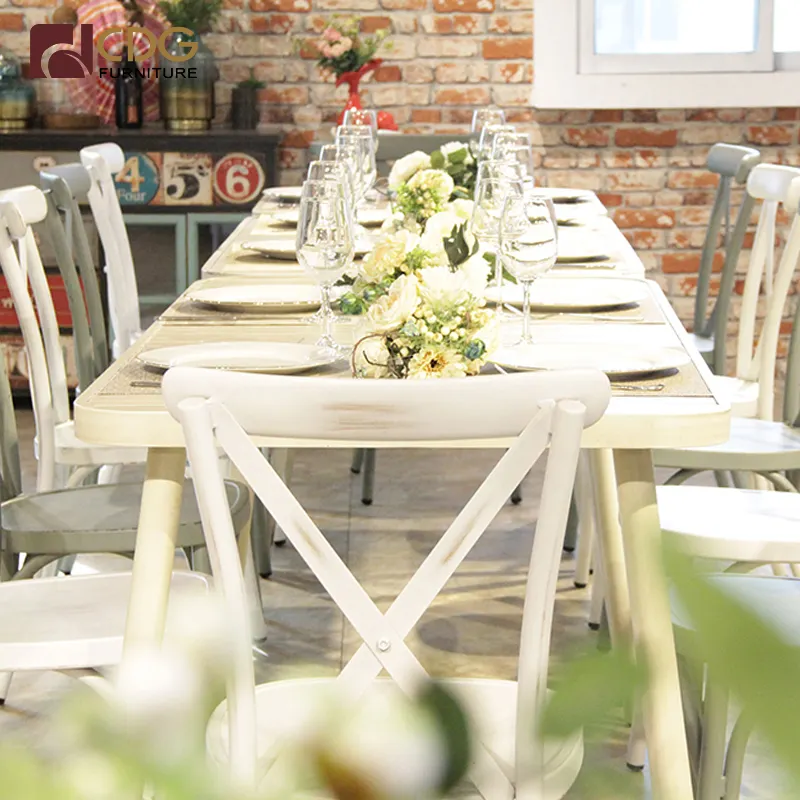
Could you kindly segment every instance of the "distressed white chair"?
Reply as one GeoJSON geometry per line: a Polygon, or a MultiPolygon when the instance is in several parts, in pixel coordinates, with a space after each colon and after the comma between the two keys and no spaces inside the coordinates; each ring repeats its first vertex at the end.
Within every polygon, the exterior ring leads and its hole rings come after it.
{"type": "MultiPolygon", "coordinates": [[[[412,691],[429,677],[404,640],[505,503],[516,485],[549,447],[541,504],[527,578],[517,681],[459,680],[448,682],[476,716],[481,744],[476,750],[470,776],[485,798],[561,798],[576,778],[582,758],[581,735],[543,745],[534,739],[535,721],[545,699],[552,614],[561,552],[582,431],[602,416],[610,397],[606,376],[589,371],[524,374],[426,382],[320,380],[310,392],[308,378],[263,376],[178,368],[168,371],[162,387],[167,406],[183,427],[216,580],[230,602],[229,617],[245,620],[244,591],[217,461],[217,446],[221,446],[365,642],[334,682],[346,692],[362,695],[384,669],[403,691],[412,691]],[[250,437],[296,439],[350,447],[367,437],[370,443],[423,447],[467,440],[513,442],[385,614],[381,613],[250,437]]],[[[280,750],[278,721],[293,713],[299,700],[330,685],[332,680],[303,680],[271,683],[254,688],[246,633],[242,635],[237,688],[212,717],[207,739],[212,758],[237,765],[236,772],[254,771],[257,758],[268,774],[280,750]],[[228,746],[228,721],[235,737],[228,746]]]]}
{"type": "MultiPolygon", "coordinates": [[[[45,322],[49,315],[54,316],[52,301],[30,227],[31,222],[42,220],[47,209],[45,199],[39,188],[28,186],[0,193],[0,267],[6,280],[22,331],[28,363],[30,388],[36,424],[37,452],[37,494],[16,497],[3,506],[2,517],[3,548],[10,563],[22,552],[51,560],[71,554],[91,552],[131,553],[134,548],[142,484],[133,483],[107,484],[58,491],[57,465],[66,448],[59,432],[64,428],[62,420],[70,418],[63,359],[56,325],[50,328],[45,322]],[[36,302],[36,311],[28,291],[30,284],[36,302]],[[65,520],[69,520],[69,536],[64,533],[65,520]],[[36,312],[43,322],[40,330],[36,312]]],[[[205,541],[201,528],[198,510],[190,487],[185,494],[179,530],[179,547],[204,549],[205,541]]],[[[226,486],[228,500],[239,531],[249,521],[249,492],[242,484],[229,481],[226,486]]],[[[95,455],[95,463],[106,463],[106,448],[100,448],[95,455]]],[[[79,453],[92,452],[92,448],[79,443],[70,449],[79,453]]],[[[18,484],[16,495],[23,489],[18,484]]]]}
{"type": "Polygon", "coordinates": [[[704,470],[748,472],[757,473],[772,481],[779,489],[794,490],[794,485],[781,473],[800,469],[800,436],[795,428],[798,409],[798,379],[800,375],[800,341],[797,329],[800,317],[796,317],[789,354],[783,422],[773,420],[775,399],[774,378],[781,326],[788,293],[792,286],[800,263],[800,170],[762,165],[755,168],[750,179],[765,175],[776,190],[772,196],[781,193],[785,209],[794,216],[779,266],[767,300],[767,307],[754,356],[752,355],[755,315],[760,279],[748,274],[743,305],[748,307],[747,314],[742,313],[738,360],[743,367],[740,373],[754,379],[758,391],[755,416],[733,417],[729,441],[716,446],[657,451],[654,456],[658,465],[679,470],[667,483],[678,484],[704,470]]]}
{"type": "Polygon", "coordinates": [[[136,275],[128,234],[112,177],[124,167],[125,159],[122,149],[116,143],[108,142],[82,148],[80,152],[81,162],[88,172],[91,180],[91,185],[88,191],[88,199],[94,221],[103,247],[108,289],[109,310],[113,337],[112,351],[115,359],[141,335],[141,323],[136,275]]]}

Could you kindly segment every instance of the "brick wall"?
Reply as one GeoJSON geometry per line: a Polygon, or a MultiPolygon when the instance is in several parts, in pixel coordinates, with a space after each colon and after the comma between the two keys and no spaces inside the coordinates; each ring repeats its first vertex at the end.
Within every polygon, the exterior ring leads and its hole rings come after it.
{"type": "MultiPolygon", "coordinates": [[[[530,108],[533,0],[225,0],[225,12],[217,30],[206,39],[218,58],[221,75],[218,93],[221,120],[226,114],[232,85],[248,75],[251,66],[268,87],[262,91],[262,123],[279,126],[285,134],[281,151],[282,182],[295,183],[301,179],[308,143],[322,130],[329,129],[346,96],[345,88],[335,89],[331,80],[321,77],[313,61],[295,54],[291,38],[316,35],[335,12],[361,14],[365,31],[390,26],[393,48],[385,54],[386,62],[364,85],[364,103],[391,111],[404,131],[465,133],[474,107],[494,102],[506,109],[510,119],[534,132],[541,182],[596,189],[641,255],[651,275],[664,285],[683,320],[690,320],[696,270],[715,181],[702,170],[708,147],[715,142],[749,143],[761,149],[766,161],[800,166],[800,108],[602,111],[535,111],[530,108]]],[[[0,0],[0,41],[27,56],[27,25],[45,20],[56,0],[0,0]]]]}

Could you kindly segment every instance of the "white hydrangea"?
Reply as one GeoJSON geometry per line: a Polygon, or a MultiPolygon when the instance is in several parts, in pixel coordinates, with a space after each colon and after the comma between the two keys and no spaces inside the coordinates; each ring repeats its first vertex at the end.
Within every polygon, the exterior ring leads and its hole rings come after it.
{"type": "Polygon", "coordinates": [[[407,182],[411,177],[420,171],[430,167],[430,156],[422,151],[415,151],[397,160],[392,167],[388,180],[389,188],[395,189],[403,183],[407,182]]]}
{"type": "Polygon", "coordinates": [[[470,281],[466,273],[461,270],[453,272],[447,267],[436,267],[420,270],[419,274],[420,284],[420,292],[425,300],[434,307],[448,307],[457,306],[467,300],[467,295],[471,294],[470,287],[470,281]]]}

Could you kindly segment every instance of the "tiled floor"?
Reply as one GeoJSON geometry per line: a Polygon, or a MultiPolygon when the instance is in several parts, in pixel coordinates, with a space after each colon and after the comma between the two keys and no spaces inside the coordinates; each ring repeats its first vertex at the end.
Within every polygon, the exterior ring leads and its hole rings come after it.
{"type": "MultiPolygon", "coordinates": [[[[349,451],[307,451],[297,456],[292,485],[298,497],[380,607],[386,608],[497,458],[498,452],[471,453],[386,451],[379,454],[374,506],[361,505],[359,479],[349,473],[349,451]]],[[[508,504],[407,640],[421,661],[433,676],[514,677],[525,574],[535,522],[542,474],[539,468],[524,483],[524,501],[518,508],[508,504]]],[[[267,659],[258,665],[259,679],[267,681],[298,665],[323,674],[335,674],[360,642],[289,544],[275,549],[273,578],[262,583],[265,616],[268,624],[267,659]]],[[[15,733],[34,739],[71,683],[59,675],[16,676],[6,707],[0,712],[0,737],[15,733]]],[[[579,783],[568,796],[596,800],[649,797],[646,774],[632,774],[623,767],[627,731],[619,715],[597,730],[587,732],[587,765],[599,764],[614,771],[628,790],[590,791],[579,783]]],[[[597,637],[586,626],[588,594],[572,586],[573,557],[565,554],[559,579],[552,652],[555,661],[597,637]]],[[[777,773],[758,744],[748,762],[746,797],[764,800],[797,795],[779,793],[777,773]]],[[[31,434],[30,412],[19,415],[24,433],[31,434]]],[[[32,463],[27,459],[26,477],[33,476],[32,463]]]]}

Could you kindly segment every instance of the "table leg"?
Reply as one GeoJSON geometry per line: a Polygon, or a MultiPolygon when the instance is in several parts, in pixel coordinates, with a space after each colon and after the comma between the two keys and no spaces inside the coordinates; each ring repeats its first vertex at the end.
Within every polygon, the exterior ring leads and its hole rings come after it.
{"type": "Polygon", "coordinates": [[[158,642],[163,635],[180,515],[186,457],[184,448],[150,448],[148,452],[145,479],[142,490],[141,504],[133,566],[132,586],[125,632],[125,652],[140,645],[158,642]]]}
{"type": "Polygon", "coordinates": [[[628,581],[630,589],[632,620],[637,657],[648,673],[648,688],[642,699],[644,720],[655,800],[692,800],[693,793],[682,709],[681,695],[666,581],[661,564],[661,532],[657,507],[654,470],[650,450],[618,450],[614,453],[628,581]]]}
{"type": "Polygon", "coordinates": [[[604,579],[606,612],[613,646],[618,647],[632,647],[630,602],[621,529],[619,519],[619,506],[612,450],[589,450],[588,454],[595,505],[595,519],[597,538],[604,579]]]}

